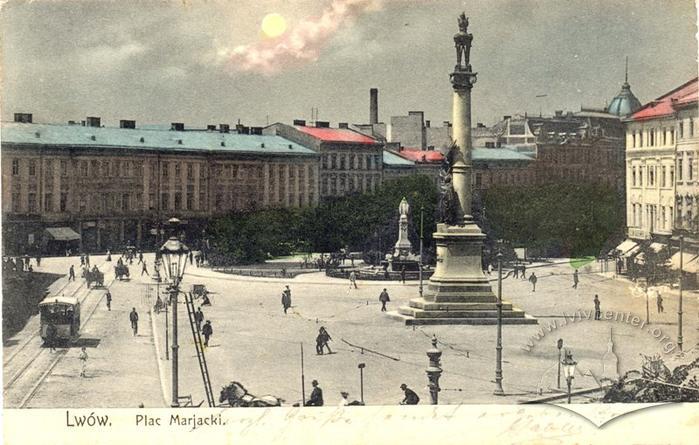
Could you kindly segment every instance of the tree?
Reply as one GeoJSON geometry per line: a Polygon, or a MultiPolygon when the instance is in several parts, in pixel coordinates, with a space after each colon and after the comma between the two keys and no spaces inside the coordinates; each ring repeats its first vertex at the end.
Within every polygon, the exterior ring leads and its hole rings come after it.
{"type": "Polygon", "coordinates": [[[632,275],[637,278],[644,278],[648,286],[653,286],[660,283],[670,281],[673,275],[669,264],[670,254],[668,248],[664,247],[657,252],[646,244],[642,244],[639,249],[639,253],[636,256],[636,262],[634,263],[632,275]]]}

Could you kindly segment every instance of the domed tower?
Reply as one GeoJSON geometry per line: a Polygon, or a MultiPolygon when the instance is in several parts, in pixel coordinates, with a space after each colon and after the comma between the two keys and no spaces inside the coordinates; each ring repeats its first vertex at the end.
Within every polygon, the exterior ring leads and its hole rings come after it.
{"type": "Polygon", "coordinates": [[[621,117],[628,116],[641,108],[642,104],[631,91],[628,81],[628,56],[626,62],[625,82],[622,86],[620,93],[613,99],[607,109],[608,113],[621,117]]]}

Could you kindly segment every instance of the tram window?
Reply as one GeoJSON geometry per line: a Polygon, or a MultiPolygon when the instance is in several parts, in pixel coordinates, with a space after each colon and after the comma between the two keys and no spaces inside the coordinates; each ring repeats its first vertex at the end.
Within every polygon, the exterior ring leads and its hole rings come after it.
{"type": "Polygon", "coordinates": [[[51,322],[55,324],[68,324],[72,323],[74,313],[74,309],[69,306],[65,306],[57,305],[55,306],[44,306],[41,311],[42,319],[46,322],[51,322]]]}

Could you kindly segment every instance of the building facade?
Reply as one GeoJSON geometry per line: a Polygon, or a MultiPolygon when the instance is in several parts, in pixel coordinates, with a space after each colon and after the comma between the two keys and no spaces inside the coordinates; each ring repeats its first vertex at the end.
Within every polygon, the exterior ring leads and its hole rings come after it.
{"type": "Polygon", "coordinates": [[[344,123],[341,128],[330,128],[328,122],[316,122],[314,126],[307,125],[304,120],[296,120],[292,126],[280,123],[273,124],[265,128],[263,132],[270,135],[277,135],[295,142],[319,154],[319,191],[321,199],[344,196],[354,193],[372,192],[378,188],[382,181],[384,144],[378,140],[351,129],[344,123]]]}
{"type": "Polygon", "coordinates": [[[79,235],[82,250],[104,250],[130,243],[140,246],[154,246],[161,240],[163,223],[172,217],[181,218],[189,235],[199,237],[207,219],[230,212],[260,208],[315,205],[319,200],[318,183],[319,176],[318,154],[296,143],[277,136],[241,134],[224,129],[204,131],[177,131],[73,125],[55,125],[13,122],[2,124],[2,187],[3,232],[5,249],[14,253],[25,252],[48,242],[44,228],[66,227],[79,235]]]}
{"type": "Polygon", "coordinates": [[[695,78],[642,107],[624,120],[626,124],[626,178],[627,190],[626,201],[628,241],[627,246],[648,242],[669,247],[672,254],[672,268],[679,268],[679,235],[685,238],[684,270],[692,275],[691,280],[696,285],[696,275],[699,271],[699,128],[698,95],[699,80],[695,78]]]}

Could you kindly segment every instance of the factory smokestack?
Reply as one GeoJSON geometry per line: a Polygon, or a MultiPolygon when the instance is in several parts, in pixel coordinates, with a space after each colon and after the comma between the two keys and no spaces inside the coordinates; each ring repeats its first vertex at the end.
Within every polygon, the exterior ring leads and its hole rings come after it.
{"type": "Polygon", "coordinates": [[[378,88],[370,88],[370,124],[378,124],[378,88]]]}

